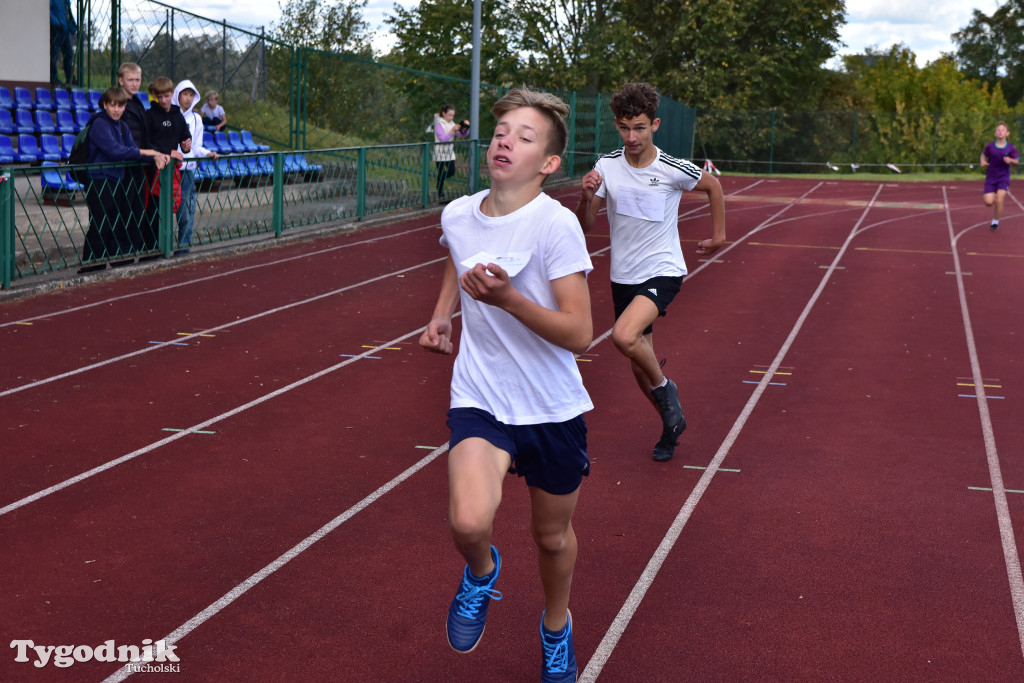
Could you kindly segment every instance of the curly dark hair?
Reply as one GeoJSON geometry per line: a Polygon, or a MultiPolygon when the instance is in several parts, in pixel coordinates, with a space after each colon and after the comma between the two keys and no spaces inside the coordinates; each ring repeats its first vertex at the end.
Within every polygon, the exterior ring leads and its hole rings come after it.
{"type": "Polygon", "coordinates": [[[646,113],[652,121],[656,118],[659,101],[659,96],[656,90],[648,83],[627,83],[613,96],[609,106],[616,118],[631,119],[646,113]]]}

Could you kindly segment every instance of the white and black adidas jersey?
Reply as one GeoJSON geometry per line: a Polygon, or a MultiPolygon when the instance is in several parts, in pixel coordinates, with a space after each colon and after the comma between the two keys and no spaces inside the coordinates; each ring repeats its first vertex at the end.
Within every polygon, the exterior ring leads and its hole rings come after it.
{"type": "Polygon", "coordinates": [[[682,191],[693,189],[701,178],[702,170],[688,161],[675,158],[658,149],[657,159],[647,167],[638,169],[629,166],[621,148],[600,158],[594,166],[604,181],[595,194],[606,201],[611,239],[611,281],[622,284],[638,284],[659,276],[679,277],[687,273],[678,232],[678,209],[682,191]]]}

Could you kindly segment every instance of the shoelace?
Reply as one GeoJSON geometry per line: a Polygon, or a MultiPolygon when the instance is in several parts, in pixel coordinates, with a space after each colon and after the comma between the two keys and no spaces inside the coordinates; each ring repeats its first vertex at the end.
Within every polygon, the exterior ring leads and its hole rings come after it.
{"type": "Polygon", "coordinates": [[[549,642],[549,637],[545,634],[543,638],[543,644],[545,659],[545,668],[552,673],[562,673],[566,672],[568,665],[568,630],[566,633],[559,641],[553,643],[549,642]]]}
{"type": "Polygon", "coordinates": [[[501,600],[502,594],[498,591],[492,589],[492,583],[481,586],[472,585],[469,581],[463,581],[461,589],[457,596],[459,604],[457,608],[457,613],[461,616],[468,618],[475,618],[477,613],[481,606],[484,597],[489,597],[494,600],[501,600]]]}

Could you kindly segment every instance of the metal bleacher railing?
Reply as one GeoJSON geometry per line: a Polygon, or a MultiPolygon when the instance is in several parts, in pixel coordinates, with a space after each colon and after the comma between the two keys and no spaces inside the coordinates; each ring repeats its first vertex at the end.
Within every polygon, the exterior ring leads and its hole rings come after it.
{"type": "MultiPolygon", "coordinates": [[[[97,255],[84,249],[91,218],[85,192],[100,192],[104,180],[89,189],[71,180],[73,167],[53,165],[0,168],[0,265],[4,289],[20,278],[142,256],[172,257],[182,247],[200,247],[253,236],[281,236],[287,231],[334,222],[353,221],[388,212],[419,209],[438,204],[430,142],[403,145],[234,154],[200,162],[196,171],[197,203],[194,232],[190,245],[177,245],[178,224],[170,202],[171,192],[149,200],[159,203],[156,244],[130,250],[114,249],[97,255]]],[[[484,145],[476,141],[455,142],[458,173],[445,184],[450,195],[466,194],[471,183],[482,189],[489,183],[484,171],[475,180],[469,177],[469,154],[477,154],[481,159],[476,168],[483,169],[484,145]]],[[[161,187],[171,187],[173,170],[169,166],[161,172],[161,187]]],[[[131,222],[131,217],[108,219],[112,226],[131,222]]],[[[122,191],[145,195],[145,188],[121,187],[122,191]]],[[[562,169],[553,180],[566,177],[567,169],[562,169]]],[[[595,161],[590,154],[580,168],[595,161]]]]}

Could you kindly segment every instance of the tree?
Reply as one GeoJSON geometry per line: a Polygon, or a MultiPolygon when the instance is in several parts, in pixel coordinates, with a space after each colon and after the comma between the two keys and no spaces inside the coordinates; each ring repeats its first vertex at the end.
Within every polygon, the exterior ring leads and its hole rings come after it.
{"type": "Polygon", "coordinates": [[[1009,103],[1016,104],[1024,97],[1024,0],[1008,0],[989,16],[976,9],[968,26],[951,36],[958,49],[951,56],[966,76],[984,81],[991,86],[1000,85],[1009,103]]]}
{"type": "Polygon", "coordinates": [[[663,92],[691,106],[725,108],[814,107],[827,79],[822,65],[835,54],[839,41],[839,29],[845,20],[845,0],[795,0],[784,3],[767,0],[724,1],[716,0],[684,0],[667,4],[642,0],[622,0],[622,18],[630,28],[632,39],[616,47],[624,51],[634,78],[650,81],[663,92]]]}
{"type": "Polygon", "coordinates": [[[273,39],[296,49],[285,48],[278,44],[271,50],[270,61],[274,83],[270,95],[283,104],[291,104],[297,86],[301,86],[306,119],[310,123],[344,134],[356,135],[366,139],[380,139],[388,129],[387,122],[376,114],[382,101],[387,101],[374,67],[368,63],[373,57],[369,27],[362,17],[368,0],[351,0],[328,4],[322,0],[287,0],[286,4],[280,6],[282,18],[272,29],[273,39]]]}

